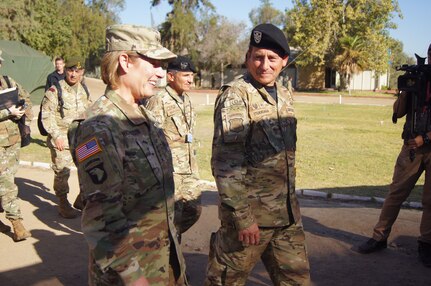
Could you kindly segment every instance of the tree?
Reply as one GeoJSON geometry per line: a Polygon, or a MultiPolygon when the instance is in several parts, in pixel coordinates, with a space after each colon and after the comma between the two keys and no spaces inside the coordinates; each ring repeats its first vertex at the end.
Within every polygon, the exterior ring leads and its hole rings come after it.
{"type": "Polygon", "coordinates": [[[339,72],[340,76],[340,88],[344,90],[346,86],[350,89],[349,83],[352,75],[357,73],[363,70],[362,55],[362,51],[364,44],[358,36],[352,37],[346,36],[340,39],[340,53],[334,58],[333,65],[337,67],[337,71],[339,72]]]}
{"type": "Polygon", "coordinates": [[[205,24],[199,25],[198,34],[201,35],[197,49],[199,51],[199,66],[206,70],[219,71],[220,73],[222,83],[223,85],[224,71],[227,66],[235,66],[237,67],[244,63],[248,39],[242,34],[246,27],[245,23],[238,23],[230,22],[226,17],[220,16],[214,16],[201,23],[207,23],[205,24]]]}
{"type": "Polygon", "coordinates": [[[280,11],[276,9],[272,6],[272,4],[271,0],[260,0],[261,4],[262,5],[258,8],[254,9],[253,8],[249,14],[249,17],[253,25],[253,27],[259,24],[265,23],[269,23],[273,24],[277,26],[281,26],[284,24],[285,20],[285,15],[280,11]]]}
{"type": "Polygon", "coordinates": [[[295,7],[287,12],[286,28],[292,45],[298,47],[304,52],[296,62],[301,65],[315,65],[320,66],[333,64],[333,68],[337,70],[341,69],[335,60],[343,51],[341,39],[348,37],[352,39],[356,37],[362,41],[363,45],[358,60],[362,65],[364,69],[371,69],[381,73],[387,69],[389,40],[388,31],[396,26],[390,20],[396,15],[402,17],[397,0],[313,0],[294,0],[295,7]]]}

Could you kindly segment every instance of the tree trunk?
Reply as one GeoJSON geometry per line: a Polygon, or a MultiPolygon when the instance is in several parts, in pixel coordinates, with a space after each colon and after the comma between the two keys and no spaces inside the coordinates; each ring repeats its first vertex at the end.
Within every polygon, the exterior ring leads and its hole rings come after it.
{"type": "Polygon", "coordinates": [[[342,91],[348,90],[347,89],[347,84],[348,86],[347,79],[347,74],[344,73],[340,73],[340,83],[339,90],[342,91]]]}

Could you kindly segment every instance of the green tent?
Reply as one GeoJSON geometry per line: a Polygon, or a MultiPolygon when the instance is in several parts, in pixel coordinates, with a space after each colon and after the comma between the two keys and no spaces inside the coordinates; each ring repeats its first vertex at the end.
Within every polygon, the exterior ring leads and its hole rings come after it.
{"type": "Polygon", "coordinates": [[[1,56],[4,60],[0,69],[0,75],[7,75],[11,77],[21,85],[30,93],[33,104],[40,104],[42,98],[44,93],[44,88],[48,74],[55,70],[50,58],[50,57],[20,42],[16,41],[0,40],[0,49],[2,52],[1,56]]]}

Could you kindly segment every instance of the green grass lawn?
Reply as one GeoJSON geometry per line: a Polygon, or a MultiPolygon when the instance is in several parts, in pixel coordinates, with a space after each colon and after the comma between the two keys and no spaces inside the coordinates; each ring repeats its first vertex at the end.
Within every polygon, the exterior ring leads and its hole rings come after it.
{"type": "MultiPolygon", "coordinates": [[[[309,189],[335,193],[351,194],[355,195],[384,197],[388,189],[388,185],[391,181],[395,161],[402,145],[402,141],[400,136],[404,120],[400,120],[397,125],[391,122],[392,112],[392,107],[345,105],[295,103],[298,122],[298,134],[296,166],[297,178],[296,184],[298,189],[309,189]]],[[[198,117],[195,134],[201,179],[213,180],[210,167],[211,149],[213,129],[213,106],[197,106],[198,117]]],[[[45,137],[36,136],[37,130],[33,130],[33,143],[22,149],[21,160],[31,161],[50,162],[50,155],[45,143],[45,137]]],[[[423,182],[422,177],[409,199],[413,201],[420,201],[423,182]]]]}

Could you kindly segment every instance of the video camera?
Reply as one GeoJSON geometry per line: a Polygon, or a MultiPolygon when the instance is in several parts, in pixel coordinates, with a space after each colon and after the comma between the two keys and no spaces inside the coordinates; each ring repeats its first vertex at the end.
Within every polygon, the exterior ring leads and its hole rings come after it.
{"type": "Polygon", "coordinates": [[[417,65],[403,65],[396,68],[396,70],[401,71],[405,71],[405,73],[399,76],[397,81],[398,89],[400,92],[402,91],[410,93],[426,95],[426,84],[431,78],[431,65],[429,64],[425,65],[425,59],[415,54],[417,61],[417,65]]]}

